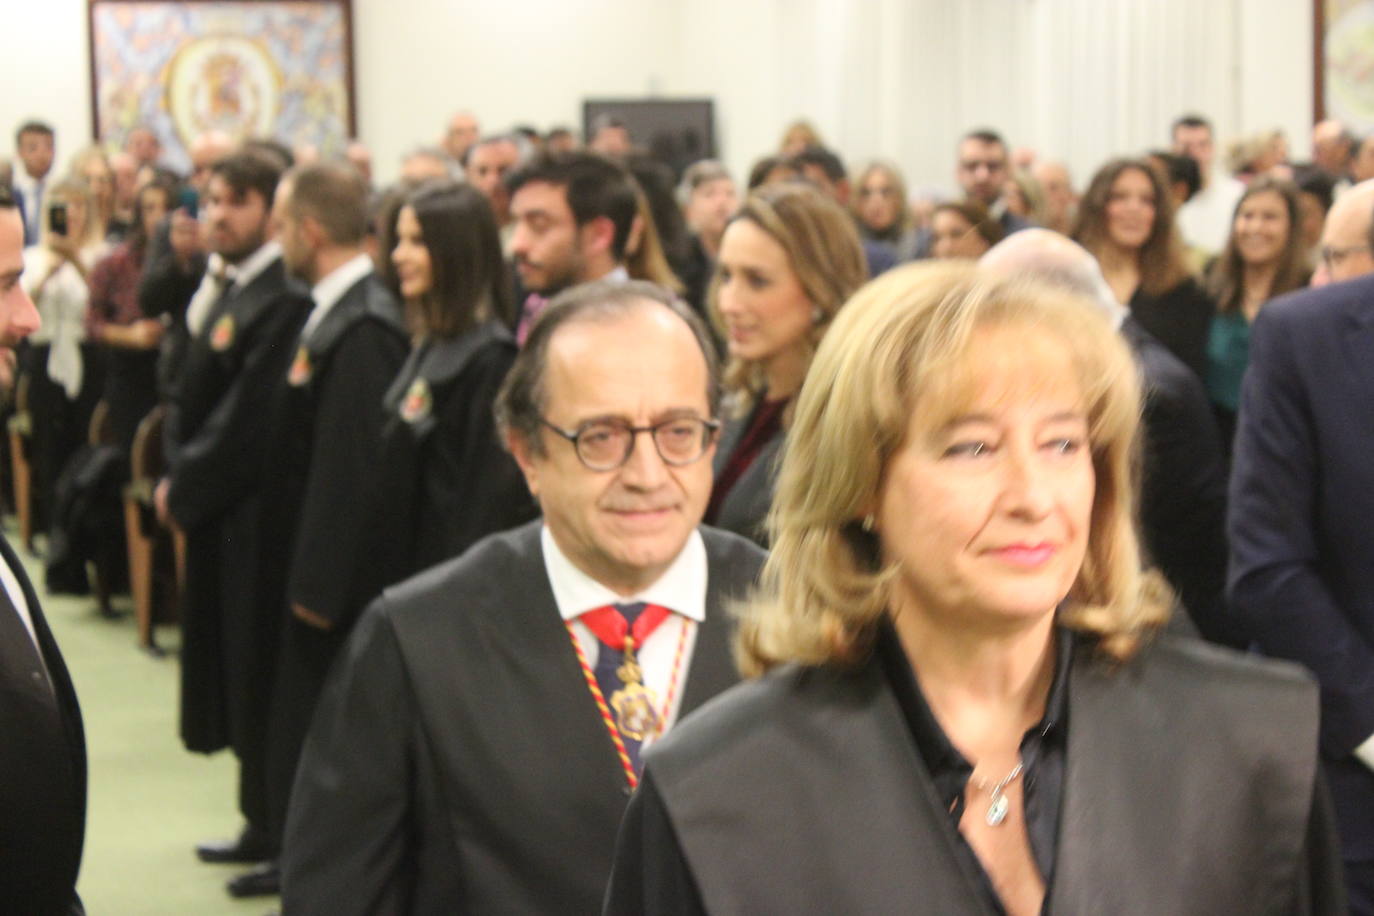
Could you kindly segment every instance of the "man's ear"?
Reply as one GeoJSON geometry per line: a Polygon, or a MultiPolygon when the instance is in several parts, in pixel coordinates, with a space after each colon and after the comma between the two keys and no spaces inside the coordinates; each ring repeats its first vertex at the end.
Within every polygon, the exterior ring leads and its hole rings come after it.
{"type": "Polygon", "coordinates": [[[604,253],[614,261],[613,248],[616,230],[614,222],[610,217],[600,216],[594,218],[583,225],[579,230],[581,238],[583,256],[586,257],[604,253]]]}
{"type": "Polygon", "coordinates": [[[300,221],[302,235],[312,251],[317,251],[329,241],[328,236],[319,220],[312,216],[304,215],[300,221]]]}
{"type": "Polygon", "coordinates": [[[529,443],[523,435],[513,430],[507,430],[505,437],[505,442],[507,447],[523,474],[530,492],[537,500],[539,496],[538,479],[539,481],[538,465],[532,453],[529,443]]]}

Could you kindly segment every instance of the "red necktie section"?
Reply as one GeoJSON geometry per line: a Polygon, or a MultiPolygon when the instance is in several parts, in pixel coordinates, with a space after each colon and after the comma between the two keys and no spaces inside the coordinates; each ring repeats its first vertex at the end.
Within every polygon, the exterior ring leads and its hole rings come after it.
{"type": "Polygon", "coordinates": [[[666,607],[641,603],[621,605],[607,605],[582,614],[579,619],[600,641],[603,645],[619,651],[634,651],[643,646],[645,641],[671,613],[666,607]],[[626,636],[631,636],[632,642],[627,645],[626,636]]]}

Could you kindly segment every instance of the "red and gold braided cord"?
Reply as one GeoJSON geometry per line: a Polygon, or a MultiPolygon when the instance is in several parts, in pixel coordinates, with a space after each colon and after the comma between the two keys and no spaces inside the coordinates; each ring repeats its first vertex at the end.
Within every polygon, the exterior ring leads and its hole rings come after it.
{"type": "MultiPolygon", "coordinates": [[[[629,786],[633,790],[637,788],[639,781],[610,708],[583,649],[572,620],[566,620],[565,624],[586,682],[619,758],[629,786]]],[[[676,649],[669,688],[654,736],[659,737],[665,728],[679,681],[689,626],[689,620],[683,618],[678,644],[676,649]]]]}

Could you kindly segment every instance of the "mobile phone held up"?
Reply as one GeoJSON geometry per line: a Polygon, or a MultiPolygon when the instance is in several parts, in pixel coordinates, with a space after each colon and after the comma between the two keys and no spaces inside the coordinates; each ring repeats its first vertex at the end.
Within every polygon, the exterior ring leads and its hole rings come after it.
{"type": "Polygon", "coordinates": [[[51,232],[55,235],[66,237],[69,233],[68,206],[65,202],[57,202],[50,207],[50,219],[49,224],[51,232]]]}
{"type": "Polygon", "coordinates": [[[199,208],[199,195],[196,189],[191,187],[184,187],[180,193],[179,198],[178,207],[191,217],[197,217],[199,208]]]}

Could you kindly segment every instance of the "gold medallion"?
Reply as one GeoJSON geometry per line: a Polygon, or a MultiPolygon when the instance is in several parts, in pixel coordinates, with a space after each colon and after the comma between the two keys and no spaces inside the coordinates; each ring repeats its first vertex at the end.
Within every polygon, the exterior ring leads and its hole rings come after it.
{"type": "Polygon", "coordinates": [[[648,736],[656,733],[659,723],[659,715],[656,710],[656,698],[653,692],[640,683],[627,683],[624,688],[616,691],[611,699],[611,705],[615,712],[617,727],[622,734],[636,741],[642,741],[648,736]]]}

